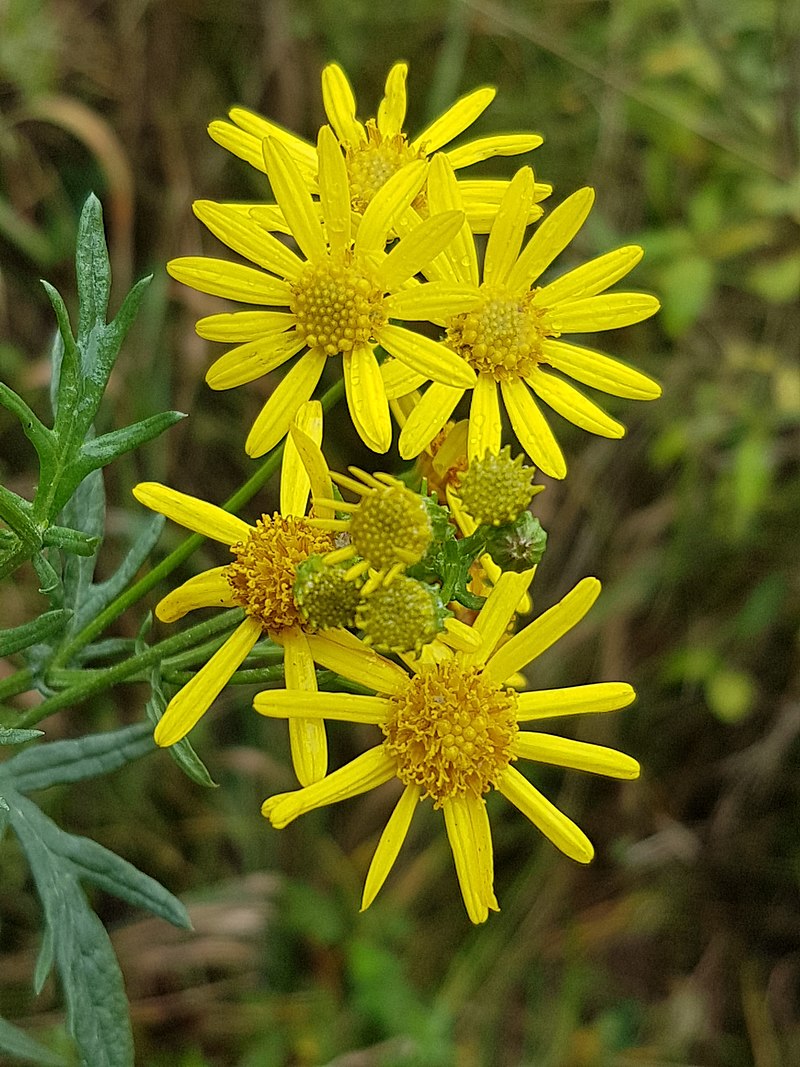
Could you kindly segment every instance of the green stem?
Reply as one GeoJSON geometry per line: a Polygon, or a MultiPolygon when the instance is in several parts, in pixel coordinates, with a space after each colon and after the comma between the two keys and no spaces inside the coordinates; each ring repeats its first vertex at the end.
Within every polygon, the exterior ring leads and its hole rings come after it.
{"type": "MultiPolygon", "coordinates": [[[[64,667],[78,651],[92,640],[131,605],[135,603],[191,555],[204,539],[200,534],[194,534],[189,537],[146,575],[118,596],[98,615],[57,652],[52,662],[52,667],[64,667]]],[[[252,498],[277,469],[281,460],[284,447],[283,443],[274,449],[252,476],[223,505],[224,510],[235,513],[252,498]]],[[[327,411],[340,399],[344,392],[344,383],[339,379],[324,395],[321,401],[323,409],[327,411]]]]}
{"type": "Polygon", "coordinates": [[[182,633],[166,639],[127,660],[103,670],[93,671],[90,678],[84,678],[83,682],[45,699],[41,704],[16,718],[11,725],[20,728],[32,726],[57,711],[75,704],[120,682],[132,680],[148,668],[152,667],[172,653],[181,651],[225,629],[231,629],[241,621],[242,613],[236,610],[226,612],[212,619],[197,625],[182,633]]]}

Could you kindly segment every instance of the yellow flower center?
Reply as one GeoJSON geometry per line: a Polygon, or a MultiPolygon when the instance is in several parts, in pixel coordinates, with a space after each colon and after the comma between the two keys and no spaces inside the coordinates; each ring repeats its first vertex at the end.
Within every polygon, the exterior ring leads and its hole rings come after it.
{"type": "Polygon", "coordinates": [[[297,319],[296,330],[310,348],[320,348],[329,356],[351,351],[355,345],[372,341],[377,330],[387,322],[387,316],[383,306],[384,293],[373,278],[367,266],[354,258],[351,251],[346,251],[344,255],[306,264],[299,278],[291,283],[290,309],[297,319]]]}
{"type": "Polygon", "coordinates": [[[400,562],[411,566],[424,556],[432,537],[432,528],[426,508],[420,497],[399,483],[369,490],[365,493],[350,521],[349,531],[352,543],[358,554],[377,570],[388,569],[400,562]]]}
{"type": "Polygon", "coordinates": [[[397,761],[397,776],[403,783],[419,785],[438,808],[450,797],[468,795],[479,797],[486,792],[512,759],[512,746],[518,731],[516,715],[517,699],[515,692],[487,682],[481,675],[481,668],[464,666],[455,658],[413,676],[404,692],[390,697],[390,717],[383,727],[385,751],[397,761]]]}
{"type": "Polygon", "coordinates": [[[533,291],[521,297],[511,297],[501,290],[484,289],[484,303],[475,310],[452,317],[447,325],[446,343],[457,352],[478,372],[491,374],[497,382],[525,376],[538,364],[542,354],[542,341],[546,335],[540,324],[543,311],[531,305],[533,291]]]}
{"type": "Polygon", "coordinates": [[[482,457],[475,458],[461,477],[457,493],[466,511],[477,523],[498,525],[514,522],[527,507],[538,490],[533,485],[534,468],[524,466],[521,454],[512,460],[509,446],[505,446],[497,456],[487,451],[482,457]]]}
{"type": "Polygon", "coordinates": [[[334,546],[331,534],[311,528],[303,519],[282,516],[276,513],[271,517],[263,515],[247,539],[230,547],[237,560],[226,567],[226,576],[237,601],[251,617],[255,618],[266,632],[271,635],[296,626],[309,629],[298,608],[293,592],[298,565],[311,555],[329,552],[334,546]]]}
{"type": "Polygon", "coordinates": [[[384,138],[373,119],[365,123],[368,139],[366,144],[345,144],[346,163],[351,193],[351,203],[354,211],[362,214],[375,194],[391,176],[407,164],[419,158],[425,158],[424,153],[410,149],[405,134],[400,133],[384,138]]]}

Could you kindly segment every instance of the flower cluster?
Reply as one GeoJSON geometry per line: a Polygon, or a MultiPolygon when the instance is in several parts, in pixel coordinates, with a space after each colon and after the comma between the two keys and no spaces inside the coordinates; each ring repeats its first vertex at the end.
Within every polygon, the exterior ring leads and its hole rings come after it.
{"type": "Polygon", "coordinates": [[[255,711],[288,720],[293,761],[301,789],[265,800],[262,813],[279,829],[303,813],[397,778],[404,789],[377,845],[366,880],[363,907],[370,905],[395,861],[418,803],[426,799],[442,811],[467,912],[476,923],[496,907],[486,793],[497,789],[569,857],[587,863],[594,850],[581,830],[546,799],[514,764],[521,759],[623,778],[637,777],[636,761],[611,749],[520,728],[527,721],[624,708],[635,696],[627,682],[610,682],[527,692],[524,669],[584,617],[601,589],[595,577],[582,580],[561,601],[514,634],[515,617],[530,607],[528,591],[547,539],[532,511],[537,467],[552,479],[566,477],[566,461],[539,402],[589,432],[618,439],[625,428],[566,379],[621,397],[653,400],[661,390],[651,378],[611,357],[564,338],[638,323],[655,313],[659,302],[651,295],[610,289],[638,263],[643,250],[626,245],[542,282],[541,278],[581,229],[593,204],[592,189],[580,189],[546,214],[542,204],[552,191],[525,165],[508,181],[463,178],[460,171],[481,160],[528,153],[542,142],[535,132],[486,136],[452,146],[490,104],[495,91],[484,87],[466,95],[416,137],[406,134],[406,63],[392,66],[376,116],[362,121],[347,77],[336,63],[322,71],[326,123],[313,144],[240,107],[209,127],[212,139],[267,175],[273,200],[257,204],[196,202],[194,212],[213,234],[252,265],[205,257],[182,257],[167,265],[173,278],[202,292],[250,306],[206,316],[196,324],[200,337],[232,346],[212,363],[205,378],[212,389],[229,389],[280,371],[244,442],[251,458],[284,447],[279,511],[246,522],[221,508],[152,482],[136,486],[139,501],[191,530],[229,546],[230,560],[190,579],[156,605],[158,619],[171,623],[196,607],[232,610],[231,634],[168,705],[154,737],[167,746],[186,736],[259,644],[282,647],[285,684],[256,695],[255,711]],[[368,450],[385,455],[395,438],[400,457],[415,463],[400,475],[351,468],[330,472],[323,451],[322,407],[314,395],[325,369],[340,363],[349,418],[368,450]],[[344,767],[327,772],[326,719],[376,726],[376,745],[344,767]],[[515,439],[535,467],[503,440],[502,401],[515,439]],[[318,691],[317,666],[339,676],[339,689],[318,691]],[[451,421],[469,391],[467,418],[451,421]]]}

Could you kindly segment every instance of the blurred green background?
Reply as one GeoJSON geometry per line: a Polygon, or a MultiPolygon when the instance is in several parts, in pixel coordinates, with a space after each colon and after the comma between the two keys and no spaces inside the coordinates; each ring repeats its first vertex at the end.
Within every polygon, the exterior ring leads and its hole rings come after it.
{"type": "MultiPolygon", "coordinates": [[[[507,1067],[777,1067],[800,1064],[800,823],[798,650],[800,513],[800,6],[790,0],[264,0],[0,0],[0,375],[44,412],[52,315],[37,278],[48,277],[75,307],[71,258],[80,204],[91,189],[104,201],[119,301],[132,279],[153,270],[155,280],[115,373],[104,415],[109,424],[174,406],[192,414],[164,440],[108,471],[112,558],[134,515],[129,486],[146,476],[221,502],[250,472],[241,447],[264,385],[213,395],[201,381],[215,347],[195,337],[192,323],[220,302],[171,284],[162,267],[174,255],[221,252],[190,212],[193,198],[266,200],[264,178],[208,140],[205,125],[239,102],[311,137],[323,119],[319,74],[326,60],[340,60],[354,82],[362,118],[374,113],[391,62],[410,60],[408,129],[414,134],[460,94],[488,82],[499,92],[475,131],[537,130],[546,142],[525,161],[556,188],[549,207],[585,183],[597,188],[597,206],[558,270],[621,244],[641,242],[647,253],[630,282],[664,299],[658,318],[601,339],[604,347],[662,380],[665,397],[655,404],[608,402],[630,429],[622,443],[591,438],[553,416],[571,468],[566,483],[551,483],[535,504],[551,540],[533,592],[542,611],[587,573],[601,577],[605,593],[585,623],[536,664],[530,682],[540,687],[618,678],[634,682],[640,700],[618,716],[564,724],[576,737],[620,746],[643,762],[642,780],[621,785],[543,769],[540,784],[590,834],[598,856],[585,870],[565,859],[504,803],[491,803],[501,914],[472,929],[461,904],[441,820],[421,812],[395,871],[370,912],[357,914],[363,875],[393,798],[389,789],[308,817],[278,834],[258,814],[264,796],[292,786],[284,727],[253,716],[247,689],[229,690],[193,738],[221,788],[200,792],[162,754],[76,792],[56,791],[46,801],[63,826],[107,843],[185,898],[197,928],[189,937],[98,895],[97,908],[112,930],[129,987],[141,1065],[507,1067]]],[[[0,884],[0,1013],[45,1036],[61,1022],[58,990],[29,993],[40,920],[23,861],[6,840],[0,884]]],[[[51,739],[141,719],[145,692],[133,686],[45,723],[51,739]]],[[[30,494],[33,457],[13,418],[0,412],[0,480],[30,494]]],[[[27,572],[3,591],[4,623],[22,622],[41,608],[34,576],[27,572]]],[[[347,727],[331,731],[333,763],[344,761],[372,740],[347,727]]],[[[361,458],[346,435],[328,457],[339,462],[361,458]]],[[[472,173],[511,175],[514,159],[482,165],[472,173]]],[[[134,611],[119,626],[135,634],[142,617],[134,611]]],[[[208,546],[192,569],[219,561],[208,546]]],[[[180,538],[173,528],[161,540],[164,552],[180,538]]]]}

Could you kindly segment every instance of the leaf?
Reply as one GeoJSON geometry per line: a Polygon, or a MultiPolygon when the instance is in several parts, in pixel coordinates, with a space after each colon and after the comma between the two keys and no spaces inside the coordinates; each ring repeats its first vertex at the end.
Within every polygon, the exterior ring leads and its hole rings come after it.
{"type": "Polygon", "coordinates": [[[17,729],[0,726],[0,745],[13,745],[22,744],[43,735],[44,731],[33,729],[17,729]]]}
{"type": "Polygon", "coordinates": [[[103,225],[102,205],[93,193],[87,197],[82,210],[78,228],[76,258],[76,273],[80,308],[77,341],[82,351],[82,363],[85,374],[93,374],[96,353],[94,345],[90,343],[90,335],[99,327],[105,327],[111,284],[111,272],[103,225]]]}
{"type": "Polygon", "coordinates": [[[43,285],[56,315],[58,330],[51,351],[52,374],[51,379],[51,403],[57,424],[64,411],[71,411],[77,403],[79,395],[80,355],[72,331],[68,311],[61,295],[49,282],[42,280],[43,285]]]}
{"type": "Polygon", "coordinates": [[[55,785],[68,784],[113,771],[153,750],[155,746],[150,726],[144,722],[121,730],[93,735],[75,740],[61,741],[38,745],[19,753],[0,766],[0,784],[7,780],[18,792],[25,793],[55,785]]]}
{"type": "Polygon", "coordinates": [[[36,833],[35,819],[31,822],[31,809],[38,811],[30,801],[18,796],[11,805],[11,821],[31,868],[52,940],[54,958],[66,999],[68,1027],[78,1046],[84,1067],[133,1067],[134,1052],[123,979],[107,933],[101,922],[91,910],[75,874],[63,859],[53,854],[36,833]]]}
{"type": "Polygon", "coordinates": [[[161,885],[128,862],[96,842],[84,837],[72,835],[62,830],[31,801],[24,798],[17,798],[17,806],[24,810],[27,824],[52,853],[68,861],[81,881],[89,881],[104,891],[152,913],[181,928],[190,929],[191,922],[183,904],[161,885]]]}
{"type": "MultiPolygon", "coordinates": [[[[203,787],[218,788],[218,784],[214,781],[205,765],[195,751],[188,738],[184,738],[168,748],[168,752],[176,764],[192,781],[203,787]]],[[[158,665],[150,674],[151,696],[146,705],[146,713],[153,724],[157,724],[164,712],[167,702],[161,684],[160,669],[158,665]]],[[[145,646],[143,640],[137,647],[137,651],[142,651],[145,646]]]]}
{"type": "Polygon", "coordinates": [[[39,457],[40,465],[44,466],[52,461],[54,450],[54,433],[42,423],[25,401],[6,385],[0,381],[0,404],[18,418],[25,434],[34,446],[39,457]]]}
{"type": "MultiPolygon", "coordinates": [[[[68,620],[71,613],[67,610],[59,609],[44,613],[36,619],[0,633],[0,656],[6,656],[31,646],[44,640],[61,629],[68,620]]],[[[3,728],[0,726],[0,740],[3,735],[3,728]]]]}
{"type": "MultiPolygon", "coordinates": [[[[81,629],[85,622],[99,614],[130,582],[149,555],[158,540],[166,520],[162,515],[151,515],[135,528],[131,546],[119,567],[105,582],[95,584],[90,582],[82,584],[83,595],[80,603],[75,605],[75,614],[67,630],[70,634],[81,629]]],[[[101,472],[94,472],[89,476],[102,478],[101,472]]]]}
{"type": "Polygon", "coordinates": [[[95,555],[100,543],[100,537],[91,537],[81,531],[58,525],[50,525],[43,530],[42,541],[43,545],[57,547],[66,552],[85,557],[91,557],[95,555]]]}
{"type": "Polygon", "coordinates": [[[90,471],[105,465],[127,452],[151,440],[176,423],[186,417],[184,413],[173,411],[166,411],[152,416],[129,426],[108,433],[84,443],[77,461],[77,466],[82,472],[82,478],[90,471]]]}
{"type": "MultiPolygon", "coordinates": [[[[80,529],[89,537],[102,538],[105,525],[105,493],[102,472],[93,470],[80,484],[62,512],[61,519],[65,525],[80,529]]],[[[87,557],[69,556],[65,558],[63,573],[64,595],[64,606],[74,611],[70,630],[78,629],[91,614],[91,609],[87,603],[96,563],[96,553],[87,557]]]]}
{"type": "Polygon", "coordinates": [[[53,967],[54,957],[54,940],[52,930],[49,925],[45,925],[43,932],[42,941],[38,955],[34,972],[33,983],[34,993],[39,996],[53,967]]]}
{"type": "Polygon", "coordinates": [[[38,547],[41,543],[41,537],[39,531],[28,515],[30,508],[30,503],[0,484],[0,518],[24,541],[33,546],[38,547]]]}
{"type": "Polygon", "coordinates": [[[17,1059],[30,1062],[47,1067],[62,1067],[66,1062],[62,1057],[46,1048],[30,1037],[23,1031],[0,1017],[0,1050],[13,1056],[17,1059]]]}

